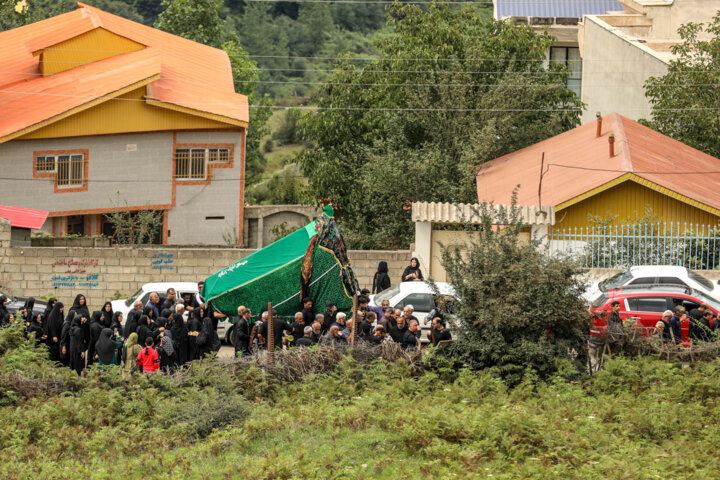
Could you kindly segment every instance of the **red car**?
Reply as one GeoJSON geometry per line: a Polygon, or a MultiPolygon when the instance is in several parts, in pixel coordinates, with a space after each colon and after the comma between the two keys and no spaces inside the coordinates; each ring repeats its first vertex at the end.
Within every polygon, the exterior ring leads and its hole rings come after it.
{"type": "MultiPolygon", "coordinates": [[[[646,336],[652,334],[656,323],[660,320],[664,311],[673,309],[680,304],[689,312],[704,303],[709,306],[715,317],[720,311],[720,302],[702,293],[686,287],[680,287],[676,285],[655,285],[651,287],[645,286],[637,287],[627,286],[607,291],[591,303],[589,312],[597,318],[593,322],[593,329],[602,331],[607,325],[607,317],[611,312],[611,302],[620,301],[620,310],[619,314],[623,321],[629,319],[634,321],[642,334],[646,336]]],[[[689,322],[686,318],[681,324],[683,345],[689,345],[689,322]]]]}

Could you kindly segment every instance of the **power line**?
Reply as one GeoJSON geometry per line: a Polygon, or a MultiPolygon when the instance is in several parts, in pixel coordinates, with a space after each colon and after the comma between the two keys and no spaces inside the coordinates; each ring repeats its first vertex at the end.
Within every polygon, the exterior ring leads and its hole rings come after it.
{"type": "MultiPolygon", "coordinates": [[[[428,57],[384,57],[379,55],[366,57],[348,56],[305,56],[283,55],[270,55],[254,54],[234,55],[224,52],[231,58],[261,58],[294,59],[332,60],[351,61],[411,61],[415,62],[430,61],[434,62],[443,61],[448,61],[463,62],[468,61],[499,62],[536,62],[540,63],[551,60],[547,57],[541,58],[518,58],[514,57],[508,58],[474,57],[440,57],[436,58],[428,57]]],[[[51,48],[42,49],[45,51],[57,51],[83,53],[110,53],[125,54],[133,52],[110,50],[78,49],[71,49],[51,48]]],[[[634,60],[622,58],[612,58],[608,59],[602,59],[584,60],[580,59],[576,62],[570,61],[571,63],[594,62],[598,62],[602,63],[613,62],[638,63],[634,60]]],[[[195,53],[183,53],[184,57],[205,58],[203,55],[195,53]]],[[[56,61],[45,61],[45,63],[80,63],[85,64],[88,62],[77,62],[54,60],[56,61]]],[[[485,38],[472,36],[469,38],[485,38]]]]}
{"type": "MultiPolygon", "coordinates": [[[[390,112],[394,111],[439,112],[513,112],[517,113],[524,112],[583,112],[580,107],[561,107],[540,109],[464,108],[405,108],[399,107],[395,108],[357,107],[329,107],[281,105],[257,105],[248,105],[249,108],[264,108],[324,111],[369,111],[390,112]]],[[[8,90],[0,90],[0,93],[7,93],[23,95],[34,95],[58,97],[85,98],[91,100],[103,99],[107,100],[145,102],[144,99],[123,98],[103,96],[59,94],[55,94],[43,92],[23,92],[8,90]]],[[[693,111],[718,111],[720,107],[698,107],[694,108],[653,108],[653,111],[668,111],[672,112],[693,111]]],[[[230,104],[226,103],[218,104],[199,102],[185,102],[186,105],[203,106],[215,106],[238,107],[238,104],[230,104]]],[[[642,106],[627,110],[646,110],[642,106]]]]}

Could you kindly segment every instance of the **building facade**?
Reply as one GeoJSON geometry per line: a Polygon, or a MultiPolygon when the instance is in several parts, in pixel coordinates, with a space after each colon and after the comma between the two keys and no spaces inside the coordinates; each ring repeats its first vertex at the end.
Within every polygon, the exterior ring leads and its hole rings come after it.
{"type": "MultiPolygon", "coordinates": [[[[645,94],[645,83],[649,78],[662,76],[667,73],[669,63],[673,58],[671,48],[681,42],[677,29],[690,22],[701,23],[710,21],[720,9],[720,0],[621,0],[624,10],[600,15],[586,15],[579,27],[578,41],[583,62],[582,81],[582,101],[588,105],[582,119],[584,123],[593,120],[597,112],[616,112],[634,120],[651,118],[651,106],[645,94]]],[[[708,32],[700,32],[699,39],[709,39],[708,32]]]]}
{"type": "Polygon", "coordinates": [[[554,39],[553,45],[549,49],[547,53],[547,61],[568,66],[569,76],[567,82],[568,88],[580,97],[583,65],[578,42],[578,24],[584,15],[603,13],[614,10],[623,9],[618,0],[579,0],[575,1],[559,0],[545,0],[538,2],[519,2],[515,0],[494,0],[494,17],[498,20],[510,19],[515,22],[530,25],[538,32],[547,30],[554,39]]]}
{"type": "Polygon", "coordinates": [[[78,10],[0,34],[0,72],[0,160],[5,176],[0,194],[0,202],[50,212],[42,231],[56,235],[114,236],[119,228],[109,215],[119,211],[128,212],[153,211],[160,223],[153,243],[174,244],[241,244],[243,235],[245,141],[249,115],[246,96],[235,93],[230,61],[226,53],[80,4],[78,10]]]}
{"type": "Polygon", "coordinates": [[[509,203],[516,188],[518,205],[526,207],[554,207],[554,230],[587,229],[599,223],[614,225],[630,224],[651,213],[654,221],[684,225],[687,229],[695,225],[717,225],[720,220],[720,198],[716,193],[720,188],[720,174],[716,173],[719,160],[618,114],[610,114],[559,135],[491,161],[478,168],[477,181],[479,202],[509,203]]]}

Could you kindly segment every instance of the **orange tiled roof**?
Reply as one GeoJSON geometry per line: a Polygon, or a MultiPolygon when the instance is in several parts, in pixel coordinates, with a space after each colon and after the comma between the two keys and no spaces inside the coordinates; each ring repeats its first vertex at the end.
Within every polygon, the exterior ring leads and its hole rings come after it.
{"type": "Polygon", "coordinates": [[[644,126],[619,114],[611,114],[603,117],[601,137],[596,136],[597,123],[593,121],[564,133],[499,158],[479,167],[477,177],[478,198],[480,202],[509,203],[514,188],[519,184],[518,205],[538,205],[541,157],[544,151],[546,169],[542,182],[542,204],[556,207],[628,174],[632,174],[661,188],[666,188],[669,195],[676,193],[716,210],[720,210],[720,173],[706,173],[720,171],[720,160],[644,126]],[[609,155],[609,134],[615,135],[614,158],[609,155]],[[703,172],[694,174],[672,175],[676,172],[703,172]]]}
{"type": "Polygon", "coordinates": [[[111,94],[145,79],[158,75],[148,86],[148,99],[224,117],[232,123],[247,123],[249,119],[247,96],[235,93],[229,57],[224,51],[182,38],[108,13],[80,2],[78,9],[58,16],[0,33],[0,104],[3,114],[0,118],[0,140],[8,135],[88,104],[96,98],[111,94]],[[40,56],[33,53],[95,29],[101,28],[149,47],[136,52],[126,53],[52,75],[43,77],[40,70],[40,56]]]}

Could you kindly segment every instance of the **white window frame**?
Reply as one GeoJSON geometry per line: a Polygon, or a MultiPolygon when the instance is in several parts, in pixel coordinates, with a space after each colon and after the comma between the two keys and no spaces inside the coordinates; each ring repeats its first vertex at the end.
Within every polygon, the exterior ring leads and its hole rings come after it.
{"type": "Polygon", "coordinates": [[[55,179],[56,185],[58,189],[67,189],[83,187],[86,179],[84,177],[85,155],[81,153],[71,153],[67,154],[61,154],[55,155],[55,171],[56,175],[55,179]],[[67,170],[68,174],[67,179],[67,183],[60,183],[65,179],[61,179],[60,175],[61,170],[60,165],[61,162],[67,162],[67,170]],[[79,177],[72,175],[76,173],[79,172],[79,177]]]}
{"type": "Polygon", "coordinates": [[[35,172],[45,174],[52,173],[56,173],[57,165],[57,155],[51,154],[47,155],[37,155],[35,159],[35,172]],[[40,159],[43,159],[43,162],[47,162],[47,159],[52,159],[53,164],[52,169],[43,169],[39,168],[40,164],[40,159]]]}

